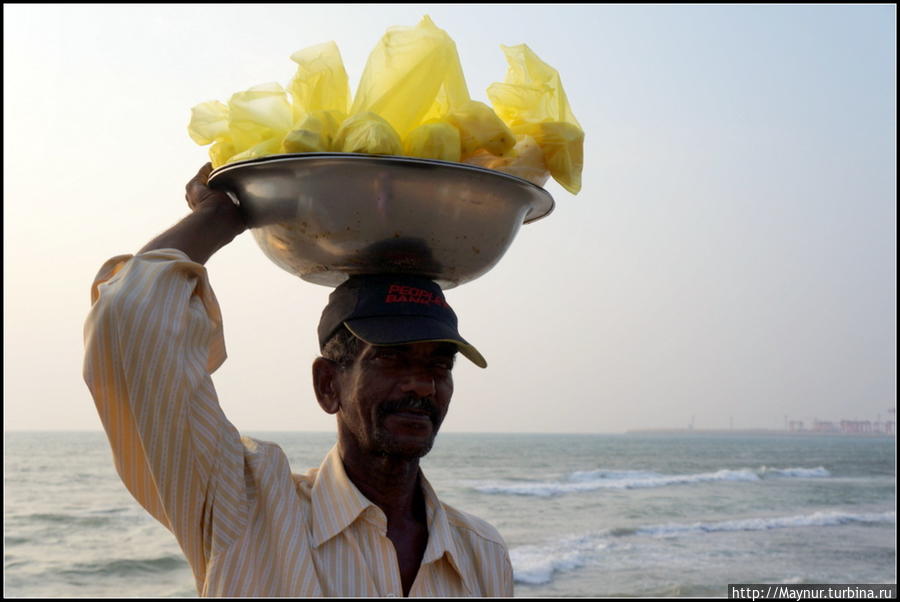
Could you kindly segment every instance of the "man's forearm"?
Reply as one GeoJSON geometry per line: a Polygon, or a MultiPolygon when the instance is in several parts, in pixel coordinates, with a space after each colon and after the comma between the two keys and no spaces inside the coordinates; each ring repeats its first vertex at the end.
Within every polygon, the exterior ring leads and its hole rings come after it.
{"type": "Polygon", "coordinates": [[[203,264],[217,251],[228,243],[246,228],[237,206],[221,203],[200,207],[168,230],[155,238],[142,248],[138,253],[165,248],[174,248],[182,251],[195,262],[203,264]]]}

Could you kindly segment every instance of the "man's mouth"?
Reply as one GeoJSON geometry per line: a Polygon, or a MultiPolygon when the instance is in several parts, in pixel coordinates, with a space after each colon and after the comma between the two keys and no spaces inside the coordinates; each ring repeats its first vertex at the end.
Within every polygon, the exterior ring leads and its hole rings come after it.
{"type": "Polygon", "coordinates": [[[407,398],[391,402],[387,402],[379,409],[383,417],[392,416],[417,421],[428,421],[435,424],[437,419],[437,411],[432,401],[424,398],[407,398]]]}
{"type": "Polygon", "coordinates": [[[392,415],[406,416],[410,417],[421,418],[431,420],[431,414],[425,410],[411,409],[402,410],[391,412],[392,415]]]}

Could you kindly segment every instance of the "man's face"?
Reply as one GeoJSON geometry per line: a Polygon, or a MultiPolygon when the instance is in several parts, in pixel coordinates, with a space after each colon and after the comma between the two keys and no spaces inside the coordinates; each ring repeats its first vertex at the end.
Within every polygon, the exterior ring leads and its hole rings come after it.
{"type": "Polygon", "coordinates": [[[439,428],[447,412],[453,391],[452,370],[456,346],[448,343],[414,343],[400,346],[374,346],[366,344],[354,363],[339,372],[341,398],[338,416],[339,428],[355,439],[360,449],[364,452],[382,456],[422,457],[430,451],[439,428]]]}

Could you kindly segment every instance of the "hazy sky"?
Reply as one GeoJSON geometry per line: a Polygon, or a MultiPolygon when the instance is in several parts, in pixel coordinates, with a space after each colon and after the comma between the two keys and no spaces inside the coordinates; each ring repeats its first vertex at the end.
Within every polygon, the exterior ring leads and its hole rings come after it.
{"type": "MultiPolygon", "coordinates": [[[[507,66],[499,45],[527,44],[559,72],[573,109],[586,133],[584,187],[576,197],[550,182],[557,209],[546,219],[523,227],[504,259],[486,276],[448,292],[464,334],[490,362],[484,372],[461,359],[455,372],[456,390],[445,431],[614,432],[646,427],[686,427],[694,415],[695,428],[782,427],[788,419],[886,419],[896,400],[896,9],[893,5],[720,6],[138,5],[4,5],[4,429],[100,429],[100,422],[82,377],[83,331],[92,279],[107,257],[134,251],[185,215],[184,185],[208,157],[186,134],[191,107],[266,82],[288,83],[294,72],[293,51],[333,39],[341,50],[354,90],[370,51],[390,25],[415,25],[426,13],[457,42],[471,96],[487,103],[486,87],[504,78],[507,66]]],[[[223,311],[229,359],[214,377],[221,405],[240,430],[334,430],[334,418],[321,412],[312,393],[310,362],[317,356],[316,324],[331,289],[302,281],[270,263],[248,232],[207,262],[210,277],[223,311]]]]}

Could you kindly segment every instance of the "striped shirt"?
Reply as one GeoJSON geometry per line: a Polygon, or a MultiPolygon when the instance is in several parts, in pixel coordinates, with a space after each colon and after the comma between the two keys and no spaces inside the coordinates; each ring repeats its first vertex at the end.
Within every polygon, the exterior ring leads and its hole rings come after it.
{"type": "MultiPolygon", "coordinates": [[[[102,266],[91,288],[92,307],[86,322],[84,374],[112,448],[116,470],[135,500],[174,534],[193,571],[201,596],[403,596],[399,567],[384,512],[359,492],[346,474],[336,444],[320,465],[303,475],[291,473],[286,456],[278,445],[241,436],[221,411],[210,375],[225,361],[222,317],[204,267],[176,249],[113,257],[102,266]]],[[[419,475],[426,504],[428,543],[409,596],[512,596],[512,567],[505,543],[496,530],[486,522],[441,503],[423,475],[419,475]]]]}

